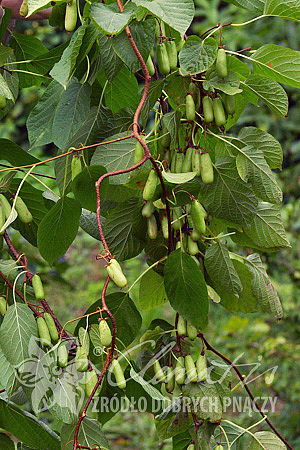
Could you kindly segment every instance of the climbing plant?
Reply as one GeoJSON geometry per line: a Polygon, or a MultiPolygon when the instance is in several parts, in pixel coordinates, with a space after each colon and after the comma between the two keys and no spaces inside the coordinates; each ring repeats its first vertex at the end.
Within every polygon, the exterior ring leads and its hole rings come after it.
{"type": "Polygon", "coordinates": [[[250,10],[248,23],[219,23],[197,36],[190,31],[195,12],[193,0],[149,0],[81,2],[72,1],[23,0],[19,14],[27,18],[53,5],[49,25],[72,32],[66,42],[48,50],[36,37],[14,32],[10,22],[10,9],[4,7],[0,34],[5,43],[0,46],[0,113],[3,118],[15,103],[20,88],[36,87],[42,92],[27,119],[29,152],[8,139],[0,139],[0,232],[3,245],[0,273],[0,426],[6,433],[0,435],[0,441],[10,449],[9,433],[28,448],[45,449],[112,448],[101,428],[127,403],[138,410],[152,412],[160,442],[171,438],[174,449],[268,449],[292,448],[283,436],[285,430],[277,430],[250,389],[247,378],[237,364],[206,338],[210,304],[234,313],[267,312],[275,322],[284,318],[281,302],[266,271],[261,252],[275,252],[290,245],[280,215],[282,195],[276,172],[282,168],[282,147],[272,135],[249,124],[233,136],[232,131],[249,102],[259,108],[261,102],[284,121],[288,111],[288,98],[282,84],[300,88],[300,56],[298,51],[269,42],[258,48],[230,49],[231,29],[267,17],[272,27],[272,16],[299,22],[300,2],[278,0],[232,1],[236,6],[250,10]],[[20,244],[12,243],[11,230],[16,228],[50,266],[66,253],[80,229],[99,241],[97,264],[106,267],[107,277],[98,300],[72,321],[77,324],[73,335],[57,315],[51,297],[46,299],[40,275],[35,273],[20,244]],[[254,410],[260,415],[247,430],[227,419],[226,408],[238,382],[244,387],[254,410]],[[141,336],[142,311],[168,305],[170,321],[157,317],[141,336]],[[141,255],[146,262],[135,281],[129,286],[123,262],[141,255]],[[33,152],[49,144],[55,145],[55,156],[39,160],[33,152]],[[51,428],[39,418],[43,411],[49,412],[54,424],[51,428]],[[55,178],[41,172],[45,165],[54,168],[55,178]],[[132,302],[131,293],[138,286],[139,302],[132,302]],[[30,404],[30,413],[20,408],[27,400],[30,404]]]}

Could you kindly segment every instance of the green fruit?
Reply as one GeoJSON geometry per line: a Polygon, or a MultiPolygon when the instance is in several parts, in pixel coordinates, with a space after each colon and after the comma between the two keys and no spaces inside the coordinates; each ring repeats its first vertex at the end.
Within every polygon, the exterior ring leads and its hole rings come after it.
{"type": "Polygon", "coordinates": [[[175,380],[178,385],[180,385],[184,384],[186,377],[185,362],[183,357],[179,357],[176,363],[175,370],[175,380]]]}
{"type": "Polygon", "coordinates": [[[176,150],[173,154],[172,152],[171,160],[170,171],[173,173],[175,173],[177,160],[177,153],[176,150]]]}
{"type": "Polygon", "coordinates": [[[185,358],[185,366],[187,375],[190,381],[194,383],[195,382],[197,382],[197,372],[195,364],[191,355],[187,355],[185,358]]]}
{"type": "MultiPolygon", "coordinates": [[[[94,369],[92,369],[92,370],[85,373],[85,390],[87,397],[90,397],[98,381],[98,378],[96,373],[94,369]]],[[[97,389],[94,395],[95,396],[99,396],[101,389],[101,384],[97,389]]]]}
{"type": "Polygon", "coordinates": [[[89,363],[87,354],[82,350],[82,347],[78,346],[76,350],[75,363],[76,368],[78,372],[84,372],[88,370],[88,365],[89,363]]]}
{"type": "Polygon", "coordinates": [[[205,96],[202,101],[203,111],[204,118],[206,123],[210,123],[213,122],[214,118],[213,105],[211,98],[207,96],[205,96]]]}
{"type": "Polygon", "coordinates": [[[99,323],[99,331],[101,344],[105,347],[109,347],[111,345],[112,341],[112,334],[109,326],[106,320],[102,319],[99,323]]]}
{"type": "Polygon", "coordinates": [[[90,346],[90,340],[88,330],[83,327],[80,327],[78,333],[78,335],[79,341],[81,345],[82,354],[83,353],[87,355],[89,354],[90,346]]]}
{"type": "Polygon", "coordinates": [[[150,76],[152,77],[155,73],[155,69],[153,61],[151,56],[150,53],[146,62],[146,66],[150,76]]]}
{"type": "Polygon", "coordinates": [[[178,56],[177,51],[176,44],[175,40],[169,40],[166,42],[166,46],[169,62],[170,68],[172,71],[177,69],[178,56]]]}
{"type": "Polygon", "coordinates": [[[173,392],[174,388],[175,381],[173,368],[172,367],[168,367],[167,369],[166,378],[165,383],[166,381],[166,388],[167,392],[173,392]]]}
{"type": "Polygon", "coordinates": [[[155,208],[152,201],[147,201],[143,207],[142,210],[142,216],[148,218],[154,213],[155,209],[155,208]]]}
{"type": "Polygon", "coordinates": [[[31,281],[35,296],[37,300],[43,300],[45,297],[43,285],[39,275],[35,274],[32,278],[32,280],[31,281]]]}
{"type": "Polygon", "coordinates": [[[6,102],[7,102],[5,97],[1,95],[0,96],[0,109],[4,109],[6,106],[6,102]]]}
{"type": "Polygon", "coordinates": [[[199,249],[197,243],[190,237],[192,236],[188,236],[188,250],[190,255],[194,256],[199,253],[199,249]]]}
{"type": "Polygon", "coordinates": [[[170,73],[170,66],[169,59],[166,46],[165,43],[158,43],[156,47],[156,51],[158,67],[160,72],[162,75],[166,75],[170,73]]]}
{"type": "Polygon", "coordinates": [[[59,336],[58,331],[53,318],[50,314],[50,313],[45,312],[47,313],[44,313],[44,318],[48,328],[50,335],[50,336],[53,341],[57,341],[59,338],[59,336]]]}
{"type": "Polygon", "coordinates": [[[226,53],[224,49],[219,49],[217,55],[216,65],[216,69],[217,73],[220,78],[226,78],[228,74],[227,65],[227,58],[226,53]]]}
{"type": "Polygon", "coordinates": [[[165,383],[166,379],[165,375],[161,367],[159,360],[155,360],[153,367],[155,375],[156,380],[159,382],[165,383]]]}
{"type": "Polygon", "coordinates": [[[186,320],[181,316],[179,314],[177,328],[177,332],[179,336],[186,336],[187,332],[186,324],[186,320]]]}
{"type": "Polygon", "coordinates": [[[164,149],[169,147],[169,146],[171,142],[171,136],[169,132],[168,128],[163,125],[161,135],[162,133],[162,137],[160,139],[161,144],[164,149]]]}
{"type": "Polygon", "coordinates": [[[200,158],[201,164],[201,175],[202,181],[206,184],[211,184],[214,180],[214,174],[212,162],[209,153],[203,153],[200,158]]]}
{"type": "Polygon", "coordinates": [[[198,360],[197,358],[196,365],[198,381],[205,381],[207,377],[207,363],[206,356],[204,355],[199,355],[198,360]]]}
{"type": "Polygon", "coordinates": [[[222,450],[225,448],[221,445],[217,445],[214,450],[222,450]]]}
{"type": "Polygon", "coordinates": [[[118,287],[123,288],[127,285],[127,280],[119,264],[115,259],[111,259],[109,264],[106,268],[109,276],[114,282],[118,287]]]}
{"type": "Polygon", "coordinates": [[[188,323],[187,326],[187,334],[188,338],[192,340],[196,339],[198,333],[197,329],[193,325],[188,323]]]}
{"type": "Polygon", "coordinates": [[[81,157],[75,156],[73,156],[71,164],[71,168],[72,180],[74,180],[74,179],[77,175],[81,173],[82,169],[81,161],[81,157]]]}
{"type": "Polygon", "coordinates": [[[195,450],[195,445],[194,444],[190,444],[187,448],[187,450],[195,450]]]}
{"type": "Polygon", "coordinates": [[[182,225],[182,219],[180,218],[182,215],[181,208],[179,207],[177,207],[172,210],[172,226],[174,230],[180,230],[182,225]]]}
{"type": "Polygon", "coordinates": [[[215,122],[218,127],[222,126],[226,124],[226,117],[222,101],[221,100],[219,97],[213,99],[213,107],[215,122]]]}
{"type": "Polygon", "coordinates": [[[11,206],[10,204],[4,195],[0,194],[0,205],[4,211],[5,217],[6,219],[10,216],[11,212],[11,206]]]}
{"type": "MultiPolygon", "coordinates": [[[[0,231],[4,225],[6,220],[5,219],[5,214],[4,210],[0,205],[0,231]]],[[[5,230],[1,233],[0,234],[1,235],[3,234],[5,230]]]]}
{"type": "Polygon", "coordinates": [[[199,233],[204,234],[206,230],[205,219],[202,206],[197,199],[192,202],[191,209],[191,215],[195,228],[199,233]]]}
{"type": "Polygon", "coordinates": [[[19,14],[23,17],[26,17],[28,13],[28,0],[23,0],[23,1],[21,5],[19,10],[19,14]]]}
{"type": "Polygon", "coordinates": [[[235,100],[235,96],[233,95],[225,95],[224,99],[224,103],[225,109],[228,114],[232,115],[235,113],[236,109],[235,100]]]}
{"type": "Polygon", "coordinates": [[[148,235],[151,240],[153,240],[157,238],[157,231],[158,231],[156,219],[154,215],[152,215],[147,221],[147,227],[148,235]]]}
{"type": "Polygon", "coordinates": [[[126,387],[126,382],[123,371],[118,360],[114,359],[111,365],[112,367],[113,372],[115,376],[117,384],[120,389],[125,389],[126,387]]]}
{"type": "Polygon", "coordinates": [[[15,208],[18,215],[20,219],[23,223],[28,223],[32,222],[33,219],[32,214],[31,214],[23,200],[19,197],[16,198],[15,208]]]}
{"type": "Polygon", "coordinates": [[[134,160],[134,164],[136,164],[140,162],[144,155],[144,149],[140,142],[137,139],[136,141],[135,149],[134,160]]]}
{"type": "Polygon", "coordinates": [[[196,173],[199,177],[201,173],[200,155],[200,153],[199,151],[195,149],[192,155],[192,171],[196,173]]]}
{"type": "Polygon", "coordinates": [[[168,220],[166,215],[164,215],[161,220],[161,225],[163,236],[166,239],[170,238],[169,237],[168,224],[168,220]]]}
{"type": "Polygon", "coordinates": [[[51,345],[51,339],[48,327],[47,326],[46,322],[43,317],[39,316],[36,321],[37,322],[38,332],[41,342],[42,346],[45,346],[50,347],[51,345]]]}
{"type": "Polygon", "coordinates": [[[65,30],[69,32],[73,31],[75,29],[77,21],[77,4],[76,0],[72,0],[66,5],[65,24],[65,30]]]}
{"type": "Polygon", "coordinates": [[[58,365],[63,368],[64,367],[66,367],[68,363],[68,351],[66,345],[63,343],[61,343],[58,348],[58,354],[57,352],[58,361],[58,365]]]}
{"type": "Polygon", "coordinates": [[[148,178],[144,187],[143,194],[143,199],[147,201],[152,200],[159,180],[155,170],[151,170],[148,176],[148,178]]]}
{"type": "Polygon", "coordinates": [[[190,94],[189,93],[186,97],[185,103],[186,109],[186,117],[188,121],[194,121],[196,116],[196,109],[194,100],[192,95],[190,94]]]}
{"type": "Polygon", "coordinates": [[[184,173],[191,172],[192,168],[192,156],[194,152],[194,149],[192,148],[187,148],[182,167],[182,172],[184,173]]]}
{"type": "Polygon", "coordinates": [[[6,301],[5,297],[2,297],[1,295],[0,300],[0,314],[4,316],[6,312],[6,301]]]}
{"type": "Polygon", "coordinates": [[[185,157],[183,153],[177,153],[177,156],[175,168],[175,173],[182,173],[183,164],[184,160],[185,157]]]}

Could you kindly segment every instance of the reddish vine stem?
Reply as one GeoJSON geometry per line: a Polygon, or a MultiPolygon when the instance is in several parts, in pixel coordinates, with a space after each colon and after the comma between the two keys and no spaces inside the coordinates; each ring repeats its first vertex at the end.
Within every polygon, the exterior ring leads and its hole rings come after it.
{"type": "Polygon", "coordinates": [[[230,365],[234,370],[241,381],[246,391],[256,407],[259,412],[269,426],[283,443],[291,450],[293,450],[293,448],[278,431],[261,409],[257,403],[246,382],[245,381],[243,376],[236,365],[228,358],[210,345],[202,333],[198,333],[204,343],[207,349],[214,353],[230,365]]]}
{"type": "Polygon", "coordinates": [[[78,438],[80,426],[86,414],[88,408],[98,388],[102,382],[105,375],[112,361],[115,348],[115,345],[117,329],[115,319],[113,315],[107,306],[105,298],[106,293],[107,289],[110,279],[111,278],[107,277],[102,292],[102,308],[109,316],[112,323],[113,328],[112,337],[112,341],[109,353],[108,353],[105,365],[92,392],[83,409],[76,427],[74,438],[74,442],[73,449],[75,450],[78,448],[83,448],[78,442],[78,438]]]}

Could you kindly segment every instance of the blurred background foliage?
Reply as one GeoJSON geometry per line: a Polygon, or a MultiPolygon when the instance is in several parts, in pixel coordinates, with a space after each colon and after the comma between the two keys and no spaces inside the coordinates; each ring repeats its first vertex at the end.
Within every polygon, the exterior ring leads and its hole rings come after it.
{"type": "MultiPolygon", "coordinates": [[[[299,361],[299,355],[300,307],[300,197],[300,130],[299,126],[300,108],[300,92],[287,86],[290,104],[288,119],[279,118],[262,105],[259,109],[250,104],[232,132],[236,132],[240,126],[255,126],[267,131],[279,140],[284,150],[284,170],[277,175],[285,196],[282,214],[292,248],[284,250],[277,254],[263,254],[264,262],[283,303],[285,314],[284,320],[277,324],[271,323],[267,315],[258,314],[245,316],[234,316],[218,305],[211,305],[210,324],[206,334],[209,341],[231,359],[239,358],[239,364],[260,364],[253,377],[278,366],[274,376],[263,374],[250,384],[254,394],[261,397],[277,397],[276,414],[269,414],[274,423],[295,448],[300,448],[300,415],[297,403],[300,392],[299,361]]],[[[81,231],[74,244],[64,256],[50,269],[44,261],[39,258],[36,250],[22,239],[16,231],[12,237],[15,244],[26,252],[33,267],[42,274],[46,284],[46,291],[49,302],[63,323],[83,313],[99,296],[105,274],[102,266],[94,259],[99,249],[99,243],[81,231]]],[[[227,28],[224,32],[224,44],[233,51],[251,46],[254,50],[267,43],[273,43],[298,50],[300,40],[300,27],[295,23],[276,18],[265,18],[246,26],[227,28]]],[[[105,427],[114,448],[147,449],[158,448],[153,422],[147,414],[122,413],[114,417],[105,427]]],[[[219,0],[194,0],[197,7],[195,20],[188,33],[200,33],[219,23],[241,23],[251,19],[251,13],[219,0]]],[[[12,139],[24,148],[29,149],[25,124],[29,113],[43,92],[32,88],[22,90],[14,107],[0,125],[0,137],[12,139]]],[[[67,33],[53,28],[46,22],[24,22],[18,21],[15,31],[39,37],[47,48],[52,48],[68,39],[67,33]]],[[[139,259],[126,262],[129,282],[133,282],[141,272],[145,263],[142,254],[139,259]]],[[[260,416],[256,413],[251,417],[246,413],[239,415],[229,413],[229,419],[246,427],[258,421],[260,416]]],[[[154,318],[161,317],[162,311],[156,309],[143,312],[143,332],[154,318]]],[[[54,154],[56,150],[52,145],[33,150],[36,156],[46,158],[54,154]]],[[[167,305],[163,313],[166,319],[174,319],[170,309],[167,305]]],[[[244,395],[243,389],[239,386],[235,391],[235,395],[244,395]]],[[[170,443],[165,441],[159,448],[170,449],[170,443]]],[[[133,298],[138,304],[138,290],[133,290],[133,298]]],[[[245,366],[244,370],[247,374],[252,369],[245,366]]],[[[53,175],[53,171],[49,169],[49,175],[53,175]]],[[[67,328],[72,331],[71,325],[67,328]]]]}

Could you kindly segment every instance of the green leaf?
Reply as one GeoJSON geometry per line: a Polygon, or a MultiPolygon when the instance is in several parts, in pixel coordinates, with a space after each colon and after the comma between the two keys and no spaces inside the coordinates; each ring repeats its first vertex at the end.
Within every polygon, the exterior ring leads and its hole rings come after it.
{"type": "Polygon", "coordinates": [[[239,175],[235,166],[235,159],[222,156],[216,163],[214,167],[215,178],[213,184],[202,186],[201,195],[203,199],[203,205],[208,212],[218,218],[225,219],[237,223],[249,223],[253,218],[258,201],[251,187],[240,179],[239,175]]]}
{"type": "Polygon", "coordinates": [[[264,14],[269,15],[276,16],[298,22],[300,21],[300,5],[298,0],[288,0],[290,1],[282,0],[266,0],[265,3],[264,14]]]}
{"type": "MultiPolygon", "coordinates": [[[[140,53],[145,61],[146,61],[152,48],[154,47],[155,43],[156,20],[151,16],[140,22],[133,21],[130,26],[130,31],[140,53]]],[[[133,73],[141,69],[140,63],[128,39],[128,36],[124,30],[121,34],[113,38],[112,41],[113,48],[115,52],[133,73]]]]}
{"type": "Polygon", "coordinates": [[[258,432],[255,432],[254,435],[256,439],[252,438],[251,440],[251,444],[249,448],[249,450],[281,450],[279,449],[285,450],[286,448],[285,444],[273,433],[269,431],[262,431],[258,432]]]}
{"type": "Polygon", "coordinates": [[[86,116],[89,112],[90,104],[90,87],[85,84],[83,86],[73,77],[68,84],[67,89],[63,92],[55,113],[53,121],[52,134],[53,141],[55,145],[64,150],[68,142],[82,124],[86,116]]]}
{"type": "Polygon", "coordinates": [[[221,420],[223,411],[222,409],[222,405],[218,391],[215,384],[209,384],[207,381],[202,383],[190,383],[183,385],[182,390],[184,398],[197,398],[198,401],[195,404],[193,408],[195,415],[198,420],[208,420],[212,422],[216,422],[221,420]],[[209,407],[209,404],[213,404],[215,407],[209,407]]]}
{"type": "Polygon", "coordinates": [[[6,393],[9,397],[15,392],[17,391],[19,386],[19,382],[17,380],[15,370],[12,366],[8,361],[4,354],[0,346],[0,389],[5,389],[6,393]]]}
{"type": "Polygon", "coordinates": [[[216,40],[212,38],[209,38],[205,40],[200,39],[198,36],[189,36],[185,43],[185,44],[179,55],[180,67],[180,72],[184,75],[194,75],[207,70],[213,65],[216,59],[218,46],[216,40]]]}
{"type": "Polygon", "coordinates": [[[243,62],[235,56],[234,56],[227,54],[227,67],[229,72],[234,72],[241,80],[245,80],[249,75],[250,73],[250,69],[248,65],[244,62],[243,62]]]}
{"type": "Polygon", "coordinates": [[[136,382],[140,384],[145,392],[153,399],[159,401],[164,401],[166,400],[162,393],[147,381],[141,376],[132,368],[131,367],[130,373],[130,377],[136,382]]]}
{"type": "Polygon", "coordinates": [[[2,44],[0,44],[0,64],[2,67],[9,56],[10,56],[13,51],[10,47],[7,47],[2,44]]]}
{"type": "Polygon", "coordinates": [[[0,448],[2,448],[6,450],[15,450],[15,444],[9,437],[9,436],[3,433],[0,433],[0,448]]]}
{"type": "Polygon", "coordinates": [[[100,58],[101,62],[101,66],[104,68],[106,76],[110,82],[112,81],[119,71],[123,65],[121,60],[118,56],[113,47],[114,39],[101,34],[100,33],[98,41],[100,58]]]}
{"type": "Polygon", "coordinates": [[[249,269],[253,276],[251,285],[252,291],[258,302],[262,310],[262,311],[271,313],[274,319],[281,320],[283,316],[283,312],[280,300],[277,293],[270,280],[264,267],[260,257],[258,254],[252,254],[247,257],[247,261],[246,263],[249,269]]]}
{"type": "Polygon", "coordinates": [[[51,265],[60,257],[64,255],[75,238],[78,230],[81,211],[80,204],[75,200],[67,197],[63,197],[50,209],[40,224],[38,230],[38,247],[41,254],[51,265]]]}
{"type": "Polygon", "coordinates": [[[145,126],[146,126],[148,118],[149,113],[157,101],[161,94],[164,86],[165,81],[162,77],[160,79],[153,81],[150,82],[149,90],[147,98],[142,108],[140,117],[141,123],[145,126]]]}
{"type": "Polygon", "coordinates": [[[197,174],[196,172],[176,173],[166,172],[164,169],[162,173],[164,179],[168,182],[174,184],[182,184],[190,181],[195,178],[197,174]]]}
{"type": "Polygon", "coordinates": [[[105,93],[105,103],[108,108],[110,108],[114,115],[122,109],[126,107],[131,108],[135,111],[139,103],[139,92],[138,83],[136,77],[126,67],[122,67],[121,69],[111,82],[106,86],[105,93]]]}
{"type": "MultiPolygon", "coordinates": [[[[42,43],[40,39],[36,38],[36,37],[25,34],[14,33],[12,38],[10,42],[10,46],[14,49],[14,55],[17,61],[29,61],[33,60],[39,56],[47,53],[47,50],[42,43]]],[[[44,78],[38,75],[34,75],[35,73],[43,75],[46,71],[42,70],[30,62],[25,62],[27,63],[22,63],[22,70],[31,73],[18,72],[20,87],[28,87],[33,86],[39,87],[42,82],[44,78]]]]}
{"type": "MultiPolygon", "coordinates": [[[[96,213],[93,213],[85,209],[83,209],[80,218],[80,227],[91,236],[96,239],[100,241],[101,239],[98,228],[96,213]]],[[[102,222],[105,219],[101,218],[102,222]]]]}
{"type": "MultiPolygon", "coordinates": [[[[185,104],[185,99],[188,89],[189,83],[189,79],[186,77],[182,77],[177,74],[179,73],[173,73],[166,78],[166,85],[165,89],[168,95],[168,100],[172,108],[176,111],[180,105],[185,104]]],[[[175,139],[177,144],[177,134],[175,139]]]]}
{"type": "MultiPolygon", "coordinates": [[[[101,166],[88,166],[83,169],[81,173],[76,176],[72,183],[72,190],[76,199],[82,207],[94,212],[96,212],[97,206],[97,202],[95,184],[98,179],[106,172],[105,168],[101,166]]],[[[108,178],[101,183],[100,194],[104,196],[109,184],[108,178]]]]}
{"type": "Polygon", "coordinates": [[[282,192],[277,182],[273,173],[265,160],[263,152],[250,146],[247,146],[240,149],[240,153],[237,155],[236,162],[238,172],[243,181],[251,183],[253,191],[255,192],[260,199],[276,204],[280,204],[282,200],[282,192]]]}
{"type": "Polygon", "coordinates": [[[205,261],[205,267],[210,277],[213,281],[214,285],[218,286],[219,291],[225,290],[223,291],[234,294],[238,297],[239,294],[242,290],[242,285],[237,273],[231,260],[229,254],[227,247],[218,240],[206,249],[204,263],[205,261]]]}
{"type": "Polygon", "coordinates": [[[141,310],[144,311],[152,309],[157,307],[167,302],[167,297],[164,285],[164,280],[162,276],[161,276],[152,269],[143,275],[140,283],[139,294],[139,305],[141,310]]]}
{"type": "Polygon", "coordinates": [[[176,143],[178,132],[180,125],[181,114],[179,110],[175,110],[177,111],[172,111],[163,115],[162,122],[163,126],[169,131],[171,138],[171,142],[175,145],[177,144],[176,143]]]}
{"type": "Polygon", "coordinates": [[[40,100],[35,107],[31,111],[26,122],[29,140],[31,147],[42,146],[52,142],[53,138],[52,135],[53,121],[59,103],[65,89],[56,81],[54,79],[48,86],[40,100]]]}
{"type": "Polygon", "coordinates": [[[144,248],[146,235],[146,220],[142,217],[141,210],[143,206],[142,200],[133,198],[125,202],[120,204],[112,210],[105,222],[104,227],[104,234],[111,252],[119,259],[124,260],[132,258],[138,255],[142,250],[144,248]]]}
{"type": "Polygon", "coordinates": [[[209,304],[207,289],[203,274],[192,257],[178,249],[170,254],[167,260],[164,270],[164,280],[166,292],[171,305],[176,311],[198,329],[202,329],[207,325],[209,304]]]}
{"type": "Polygon", "coordinates": [[[31,337],[37,337],[37,326],[32,312],[26,304],[15,303],[14,305],[9,306],[2,323],[0,331],[0,345],[6,359],[14,366],[16,366],[24,361],[28,356],[28,347],[31,337]]]}
{"type": "Polygon", "coordinates": [[[136,11],[136,7],[132,3],[128,4],[124,7],[124,11],[121,13],[117,4],[112,4],[108,5],[96,3],[91,5],[90,12],[91,16],[95,23],[100,29],[104,34],[112,34],[116,35],[122,32],[124,29],[135,15],[136,11]]]}
{"type": "Polygon", "coordinates": [[[225,0],[228,2],[232,3],[237,6],[247,9],[256,13],[262,13],[263,11],[265,0],[225,0]]]}
{"type": "Polygon", "coordinates": [[[286,93],[284,89],[275,81],[265,77],[260,76],[256,74],[251,74],[242,84],[253,93],[258,96],[261,101],[265,103],[268,107],[278,115],[286,116],[288,111],[288,98],[286,93]]]}
{"type": "Polygon", "coordinates": [[[25,411],[10,403],[0,400],[0,427],[4,429],[10,433],[23,443],[32,449],[36,449],[38,450],[46,448],[53,450],[60,450],[60,441],[58,436],[42,421],[38,421],[35,416],[25,411]]]}
{"type": "MultiPolygon", "coordinates": [[[[137,335],[140,329],[142,323],[142,319],[135,305],[128,295],[121,292],[115,292],[117,293],[110,294],[106,296],[106,302],[109,309],[114,316],[116,321],[117,333],[118,339],[123,343],[125,348],[131,344],[137,335]]],[[[89,314],[98,310],[102,300],[98,300],[91,305],[85,313],[85,314],[89,314]]],[[[99,315],[95,314],[89,317],[89,324],[98,324],[99,315]]],[[[86,327],[86,318],[82,318],[78,323],[76,327],[75,334],[79,333],[78,332],[80,326],[86,327]]],[[[109,319],[108,324],[111,326],[109,319]]]]}
{"type": "MultiPolygon", "coordinates": [[[[83,420],[80,427],[78,438],[78,442],[83,446],[90,448],[100,448],[106,450],[111,448],[104,434],[101,429],[100,425],[97,420],[89,418],[87,415],[83,420]]],[[[62,441],[61,444],[61,448],[66,450],[70,450],[73,448],[73,444],[76,425],[63,425],[61,432],[62,441]]]]}
{"type": "Polygon", "coordinates": [[[282,83],[298,88],[300,88],[300,52],[277,45],[271,44],[266,44],[257,50],[254,54],[253,68],[255,73],[282,83]]]}
{"type": "Polygon", "coordinates": [[[193,0],[182,0],[179,2],[176,0],[133,0],[136,5],[143,7],[167,24],[177,31],[182,35],[186,32],[190,25],[194,17],[194,4],[193,0]]]}
{"type": "Polygon", "coordinates": [[[259,129],[254,127],[245,127],[241,129],[239,135],[239,139],[247,145],[249,145],[257,149],[262,151],[267,162],[271,169],[282,169],[283,151],[281,146],[279,142],[271,135],[265,131],[259,129]]]}
{"type": "Polygon", "coordinates": [[[275,205],[265,202],[259,202],[253,221],[247,224],[244,228],[245,232],[249,236],[251,240],[266,248],[272,248],[276,247],[278,249],[284,247],[290,247],[290,245],[286,235],[281,217],[279,205],[275,205]]]}
{"type": "MultiPolygon", "coordinates": [[[[132,166],[134,161],[134,155],[136,142],[135,138],[130,138],[128,139],[122,140],[97,147],[95,151],[91,160],[91,165],[101,165],[105,167],[108,172],[115,171],[121,169],[125,169],[132,166]]],[[[124,184],[129,181],[129,175],[127,173],[112,177],[111,184],[124,184]]],[[[127,131],[123,133],[120,133],[110,137],[108,140],[114,140],[127,135],[127,131]]]]}
{"type": "Polygon", "coordinates": [[[0,139],[0,160],[8,162],[14,166],[20,166],[30,164],[34,164],[40,162],[40,160],[24,150],[18,145],[11,141],[7,139],[0,139]]]}
{"type": "Polygon", "coordinates": [[[50,72],[51,77],[61,84],[65,88],[75,66],[87,27],[87,22],[84,22],[73,34],[68,46],[64,51],[59,62],[56,63],[50,72]]]}
{"type": "Polygon", "coordinates": [[[234,73],[230,71],[225,79],[220,79],[218,76],[216,71],[212,71],[204,82],[203,87],[205,90],[216,89],[225,93],[232,96],[243,91],[239,88],[240,82],[238,76],[234,73]]]}
{"type": "Polygon", "coordinates": [[[0,95],[10,100],[14,101],[14,98],[12,93],[8,85],[2,75],[0,73],[0,95]]]}
{"type": "Polygon", "coordinates": [[[39,10],[44,9],[46,6],[50,6],[51,2],[48,0],[29,0],[28,3],[28,13],[26,17],[28,17],[32,15],[35,12],[39,10]]]}
{"type": "MultiPolygon", "coordinates": [[[[242,290],[239,294],[239,298],[238,298],[232,294],[228,294],[221,289],[218,292],[221,298],[221,304],[229,311],[233,313],[240,311],[244,313],[251,313],[257,311],[257,300],[252,291],[251,287],[253,278],[251,273],[248,267],[242,262],[237,259],[232,259],[232,262],[240,280],[242,284],[242,290]]],[[[231,254],[231,257],[235,256],[231,254]]]]}

